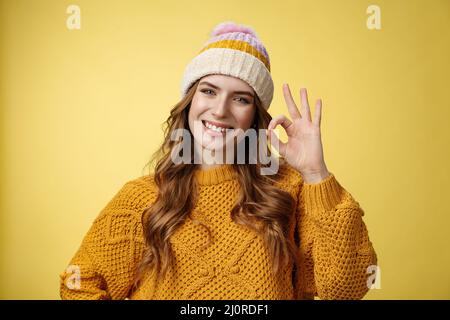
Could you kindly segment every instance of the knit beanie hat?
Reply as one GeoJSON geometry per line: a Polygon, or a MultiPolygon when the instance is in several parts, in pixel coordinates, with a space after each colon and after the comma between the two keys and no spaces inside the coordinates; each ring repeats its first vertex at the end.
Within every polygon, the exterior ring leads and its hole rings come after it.
{"type": "Polygon", "coordinates": [[[211,74],[219,74],[232,76],[240,79],[248,83],[254,90],[258,96],[264,108],[268,109],[273,98],[274,87],[272,78],[270,72],[270,61],[269,56],[264,46],[254,31],[250,27],[243,25],[238,25],[231,21],[219,23],[211,33],[210,39],[206,42],[196,57],[189,63],[185,69],[181,84],[181,96],[184,97],[190,88],[196,81],[204,76],[211,74]]]}

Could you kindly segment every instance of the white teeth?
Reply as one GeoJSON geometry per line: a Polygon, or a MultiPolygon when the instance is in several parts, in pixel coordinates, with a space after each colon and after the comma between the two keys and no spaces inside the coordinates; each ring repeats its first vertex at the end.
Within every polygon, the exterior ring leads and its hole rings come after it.
{"type": "Polygon", "coordinates": [[[205,126],[210,129],[217,132],[222,133],[226,131],[226,128],[224,128],[216,127],[216,126],[209,123],[205,121],[205,126]]]}

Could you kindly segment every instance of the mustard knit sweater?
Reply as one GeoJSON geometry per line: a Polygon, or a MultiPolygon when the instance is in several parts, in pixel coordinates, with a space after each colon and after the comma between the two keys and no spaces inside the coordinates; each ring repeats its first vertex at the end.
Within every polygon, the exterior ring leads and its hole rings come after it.
{"type": "Polygon", "coordinates": [[[129,295],[134,269],[142,256],[144,248],[141,220],[142,211],[156,200],[157,190],[151,176],[144,176],[127,182],[95,219],[65,271],[60,274],[60,294],[62,299],[230,299],[311,299],[316,296],[322,299],[360,299],[368,292],[368,267],[377,263],[377,257],[362,218],[364,212],[357,201],[338,182],[333,174],[317,184],[306,184],[296,170],[289,166],[280,168],[283,177],[279,183],[279,187],[290,193],[297,201],[292,217],[290,236],[293,240],[296,227],[298,232],[299,271],[291,265],[279,276],[274,276],[271,267],[271,262],[261,237],[247,228],[233,222],[229,215],[239,191],[239,185],[230,165],[222,165],[211,169],[196,171],[196,177],[199,187],[199,198],[196,206],[189,217],[170,239],[176,259],[175,271],[171,269],[164,279],[149,278],[131,295],[129,295]],[[199,220],[206,224],[212,233],[212,244],[205,248],[209,235],[206,229],[193,221],[199,220]]]}

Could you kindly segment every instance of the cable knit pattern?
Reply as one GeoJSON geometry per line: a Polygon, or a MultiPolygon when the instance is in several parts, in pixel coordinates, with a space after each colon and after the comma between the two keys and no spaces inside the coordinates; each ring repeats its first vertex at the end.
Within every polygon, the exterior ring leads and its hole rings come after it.
{"type": "Polygon", "coordinates": [[[156,279],[151,272],[137,291],[129,295],[134,268],[143,255],[144,245],[141,221],[142,211],[156,201],[157,191],[151,176],[144,176],[127,182],[99,214],[85,236],[79,248],[68,265],[79,269],[79,286],[74,286],[75,273],[69,268],[60,274],[60,294],[62,299],[265,299],[311,299],[316,296],[322,299],[360,299],[368,292],[367,267],[377,264],[377,257],[362,219],[364,212],[349,192],[340,185],[333,174],[317,184],[305,184],[300,174],[290,166],[280,168],[282,175],[278,186],[291,194],[297,201],[296,209],[293,213],[289,236],[296,242],[299,252],[299,267],[296,271],[292,264],[280,275],[273,275],[271,261],[261,237],[251,230],[231,221],[230,212],[239,193],[239,185],[229,164],[210,169],[196,172],[196,177],[199,187],[199,200],[188,218],[170,239],[177,263],[163,279],[156,279]],[[210,234],[203,225],[209,226],[210,234]]]}

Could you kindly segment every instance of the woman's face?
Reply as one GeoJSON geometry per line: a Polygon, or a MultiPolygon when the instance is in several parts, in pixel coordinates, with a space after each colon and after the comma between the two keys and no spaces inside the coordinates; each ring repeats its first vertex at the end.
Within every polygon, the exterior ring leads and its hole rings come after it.
{"type": "Polygon", "coordinates": [[[252,87],[243,80],[230,76],[214,74],[203,77],[199,80],[199,84],[192,100],[188,118],[189,126],[196,142],[206,149],[213,150],[219,149],[223,147],[225,143],[230,143],[234,140],[235,130],[240,129],[244,132],[252,126],[256,109],[255,100],[255,93],[252,87]]]}

